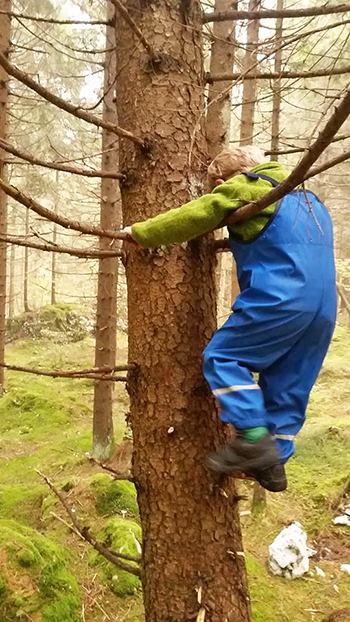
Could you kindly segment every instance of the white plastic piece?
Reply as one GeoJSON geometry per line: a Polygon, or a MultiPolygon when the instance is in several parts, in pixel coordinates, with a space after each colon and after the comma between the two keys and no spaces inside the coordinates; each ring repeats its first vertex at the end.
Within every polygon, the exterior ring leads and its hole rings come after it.
{"type": "Polygon", "coordinates": [[[344,572],[345,572],[350,575],[350,564],[343,564],[340,566],[340,570],[344,572]]]}
{"type": "Polygon", "coordinates": [[[315,571],[317,576],[324,577],[325,577],[325,573],[322,569],[317,566],[315,566],[315,571]]]}
{"type": "Polygon", "coordinates": [[[290,580],[302,577],[309,569],[309,560],[307,550],[307,536],[298,522],[294,522],[280,533],[269,547],[269,567],[271,572],[276,575],[285,577],[290,580]]]}
{"type": "Polygon", "coordinates": [[[342,525],[349,526],[350,528],[350,516],[344,515],[340,515],[342,516],[339,516],[332,520],[335,525],[342,525]]]}

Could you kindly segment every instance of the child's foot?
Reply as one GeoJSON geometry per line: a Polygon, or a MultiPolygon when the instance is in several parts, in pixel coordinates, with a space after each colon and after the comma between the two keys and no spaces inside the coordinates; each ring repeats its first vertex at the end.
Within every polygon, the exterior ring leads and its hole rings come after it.
{"type": "Polygon", "coordinates": [[[239,434],[227,445],[216,452],[208,455],[207,462],[209,468],[219,474],[226,475],[242,472],[249,477],[253,477],[265,488],[270,491],[275,492],[284,491],[287,487],[287,481],[284,468],[280,461],[280,457],[271,435],[268,432],[264,437],[254,443],[247,441],[243,436],[239,434]]]}

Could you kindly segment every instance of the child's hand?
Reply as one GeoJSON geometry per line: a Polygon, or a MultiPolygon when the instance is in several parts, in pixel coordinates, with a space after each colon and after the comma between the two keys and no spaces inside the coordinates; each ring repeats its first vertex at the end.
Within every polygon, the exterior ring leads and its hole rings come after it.
{"type": "Polygon", "coordinates": [[[124,228],[121,232],[121,239],[122,239],[136,247],[141,248],[140,244],[134,239],[132,232],[132,228],[133,227],[129,226],[124,228]]]}

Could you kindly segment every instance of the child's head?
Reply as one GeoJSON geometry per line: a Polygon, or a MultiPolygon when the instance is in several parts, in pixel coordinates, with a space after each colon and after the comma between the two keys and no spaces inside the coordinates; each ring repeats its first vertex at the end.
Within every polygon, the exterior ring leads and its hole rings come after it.
{"type": "Polygon", "coordinates": [[[208,168],[208,182],[211,188],[214,188],[218,180],[226,181],[232,177],[250,169],[259,164],[264,162],[265,158],[263,153],[258,147],[252,146],[244,146],[240,147],[235,147],[221,151],[210,164],[208,168]]]}

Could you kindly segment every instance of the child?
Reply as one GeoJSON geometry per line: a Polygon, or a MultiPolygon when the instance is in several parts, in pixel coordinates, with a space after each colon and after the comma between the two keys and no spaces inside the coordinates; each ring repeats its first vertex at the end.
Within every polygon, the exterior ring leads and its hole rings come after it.
{"type": "MultiPolygon", "coordinates": [[[[214,335],[204,352],[204,375],[220,404],[222,421],[233,424],[237,434],[229,444],[208,457],[208,465],[219,474],[244,473],[255,478],[264,488],[275,492],[285,490],[287,486],[284,464],[294,452],[293,439],[303,425],[310,391],[315,382],[330,343],[336,319],[336,298],[332,224],[327,210],[313,193],[299,189],[294,191],[277,204],[271,205],[252,218],[229,225],[230,246],[235,258],[241,291],[233,307],[233,313],[226,322],[214,335]],[[260,375],[257,383],[253,377],[252,371],[260,375]]],[[[213,160],[208,169],[208,178],[213,191],[178,208],[124,229],[124,238],[145,248],[187,241],[216,228],[236,209],[261,197],[289,175],[279,162],[265,162],[262,152],[255,147],[247,146],[223,151],[213,160]]]]}

